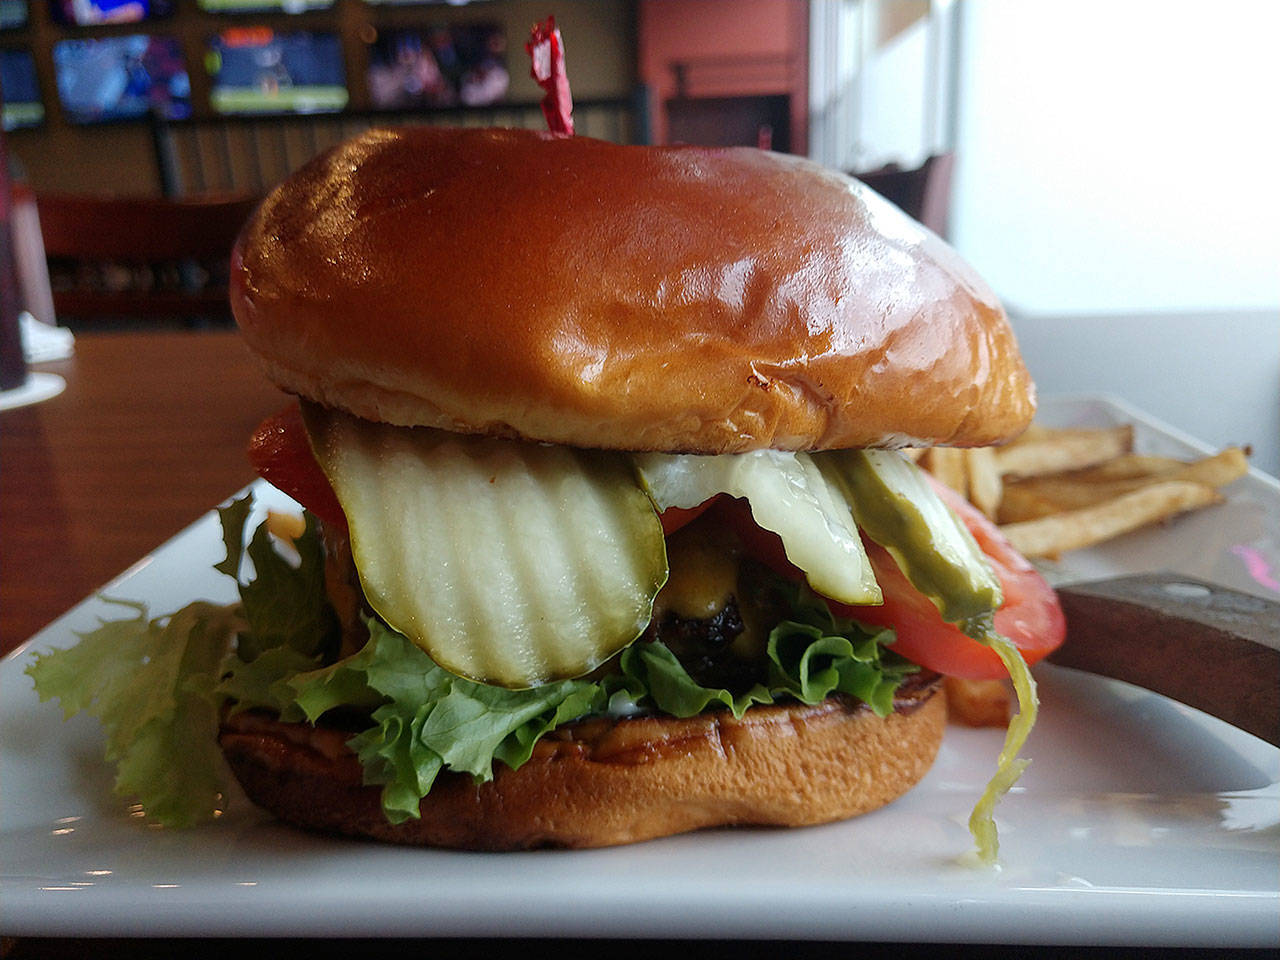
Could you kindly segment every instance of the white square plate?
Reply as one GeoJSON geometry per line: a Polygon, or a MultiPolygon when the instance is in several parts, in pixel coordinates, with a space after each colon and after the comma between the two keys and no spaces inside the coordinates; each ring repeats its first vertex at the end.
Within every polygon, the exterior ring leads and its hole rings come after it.
{"type": "MultiPolygon", "coordinates": [[[[1027,752],[1036,762],[998,809],[1003,867],[995,872],[966,865],[968,811],[992,770],[1002,732],[951,727],[933,770],[913,792],[887,808],[850,822],[800,830],[712,831],[602,851],[473,854],[388,847],[297,833],[254,809],[236,792],[226,816],[191,832],[148,829],[113,799],[95,724],[81,717],[62,723],[57,705],[39,704],[23,671],[32,651],[73,643],[73,634],[119,612],[91,597],[0,664],[0,897],[5,935],[88,936],[436,936],[689,937],[1097,944],[1280,945],[1280,750],[1155,694],[1062,668],[1038,667],[1043,710],[1027,752]]],[[[1280,483],[1255,471],[1229,488],[1227,504],[1097,549],[1075,553],[1050,572],[1057,581],[1170,569],[1280,600],[1280,483]]],[[[195,599],[232,600],[233,585],[210,568],[222,555],[216,519],[210,514],[136,565],[104,591],[115,597],[146,600],[156,615],[195,599]]],[[[1058,425],[1134,422],[1141,450],[1195,456],[1203,447],[1114,400],[1079,398],[1044,403],[1040,419],[1058,425]]],[[[257,485],[259,507],[284,500],[263,483],[257,485]]]]}

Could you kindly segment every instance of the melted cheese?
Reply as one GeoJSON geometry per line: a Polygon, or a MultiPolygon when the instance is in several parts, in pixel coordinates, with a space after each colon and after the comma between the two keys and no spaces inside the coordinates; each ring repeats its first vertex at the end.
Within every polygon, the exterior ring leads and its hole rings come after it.
{"type": "Polygon", "coordinates": [[[667,542],[669,573],[667,582],[655,600],[654,620],[658,620],[669,613],[683,619],[708,619],[719,613],[736,590],[739,564],[737,545],[702,523],[694,523],[672,535],[667,542]]]}

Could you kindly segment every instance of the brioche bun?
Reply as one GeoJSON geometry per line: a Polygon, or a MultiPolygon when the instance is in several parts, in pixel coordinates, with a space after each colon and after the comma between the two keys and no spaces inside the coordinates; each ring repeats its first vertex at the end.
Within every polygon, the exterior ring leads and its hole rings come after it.
{"type": "Polygon", "coordinates": [[[477,785],[469,775],[443,772],[421,805],[421,819],[393,825],[384,818],[378,787],[363,785],[361,765],[344,744],[350,733],[280,721],[272,715],[250,711],[224,718],[219,744],[249,799],[284,821],[309,829],[405,844],[479,850],[599,847],[640,841],[703,828],[729,825],[798,826],[830,822],[865,813],[891,802],[915,785],[932,765],[945,725],[945,698],[936,679],[897,699],[894,713],[882,720],[864,705],[836,696],[815,705],[754,706],[739,721],[726,711],[684,719],[653,717],[587,719],[558,729],[537,743],[531,759],[515,771],[498,764],[493,781],[477,785]]]}
{"type": "Polygon", "coordinates": [[[421,129],[373,130],[320,156],[274,190],[248,223],[233,254],[232,305],[247,342],[283,389],[373,420],[587,447],[701,453],[940,444],[985,445],[1009,439],[1025,427],[1034,411],[1033,389],[997,299],[946,244],[858,182],[795,157],[743,148],[633,147],[526,131],[421,129]]]}

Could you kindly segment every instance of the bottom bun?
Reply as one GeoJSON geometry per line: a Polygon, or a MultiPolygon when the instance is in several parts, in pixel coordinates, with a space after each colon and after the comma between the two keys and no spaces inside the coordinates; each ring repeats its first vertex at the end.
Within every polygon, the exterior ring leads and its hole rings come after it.
{"type": "Polygon", "coordinates": [[[305,828],[399,843],[476,850],[597,847],[630,843],[703,828],[730,825],[803,826],[849,818],[882,807],[914,786],[934,763],[946,720],[945,698],[936,680],[896,699],[894,713],[882,719],[864,705],[836,696],[812,706],[797,704],[754,707],[739,720],[724,712],[683,719],[666,717],[594,718],[561,727],[538,742],[530,760],[515,771],[498,764],[493,781],[478,785],[468,774],[442,773],[421,805],[421,818],[396,825],[383,818],[379,787],[363,785],[361,765],[345,744],[351,732],[280,721],[271,715],[251,710],[224,718],[219,745],[250,800],[287,822],[305,828]]]}

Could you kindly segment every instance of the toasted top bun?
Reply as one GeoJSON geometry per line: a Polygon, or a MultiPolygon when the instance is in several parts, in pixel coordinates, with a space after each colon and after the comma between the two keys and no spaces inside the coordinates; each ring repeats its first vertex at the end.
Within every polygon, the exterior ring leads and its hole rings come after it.
{"type": "Polygon", "coordinates": [[[860,183],[796,157],[744,148],[635,147],[526,131],[425,129],[373,130],[318,157],[277,188],[246,225],[232,258],[232,305],[247,342],[281,388],[374,420],[588,447],[701,453],[938,444],[985,445],[1016,436],[1032,418],[1035,393],[996,297],[946,244],[860,183]]]}

